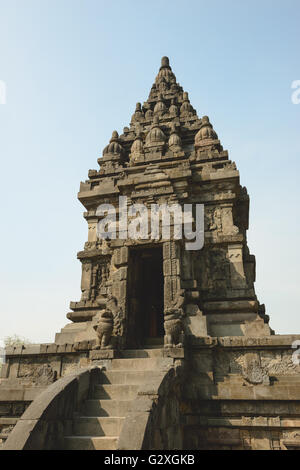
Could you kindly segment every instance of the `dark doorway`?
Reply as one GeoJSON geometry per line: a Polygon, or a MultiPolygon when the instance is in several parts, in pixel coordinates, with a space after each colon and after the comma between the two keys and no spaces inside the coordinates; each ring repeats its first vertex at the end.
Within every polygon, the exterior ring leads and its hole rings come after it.
{"type": "Polygon", "coordinates": [[[129,277],[128,295],[129,311],[129,329],[128,334],[131,344],[140,347],[144,346],[148,344],[162,343],[164,334],[164,317],[163,313],[164,301],[164,284],[162,247],[156,248],[139,248],[130,250],[129,277]]]}

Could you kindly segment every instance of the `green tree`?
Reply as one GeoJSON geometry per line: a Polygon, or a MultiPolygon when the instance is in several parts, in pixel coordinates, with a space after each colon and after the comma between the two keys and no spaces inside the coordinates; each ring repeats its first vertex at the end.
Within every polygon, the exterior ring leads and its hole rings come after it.
{"type": "Polygon", "coordinates": [[[28,345],[33,344],[31,341],[23,337],[19,336],[15,334],[16,335],[10,336],[8,336],[4,338],[4,343],[5,347],[16,347],[24,345],[28,345]]]}
{"type": "MultiPolygon", "coordinates": [[[[24,346],[32,344],[34,344],[29,340],[23,337],[19,336],[15,334],[15,335],[5,337],[2,343],[4,347],[4,348],[9,347],[16,347],[24,345],[24,346]]],[[[4,357],[5,350],[4,350],[0,346],[0,374],[2,368],[4,357]]]]}

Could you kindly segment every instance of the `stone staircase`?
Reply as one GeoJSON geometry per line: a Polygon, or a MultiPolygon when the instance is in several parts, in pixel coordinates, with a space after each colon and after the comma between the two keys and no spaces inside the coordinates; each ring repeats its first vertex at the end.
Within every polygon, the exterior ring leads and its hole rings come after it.
{"type": "Polygon", "coordinates": [[[123,352],[123,358],[112,360],[111,366],[108,370],[102,371],[100,383],[95,385],[90,397],[84,403],[81,412],[75,415],[67,430],[67,434],[64,439],[64,449],[69,450],[116,450],[118,439],[126,416],[130,409],[132,401],[134,400],[141,384],[146,382],[150,384],[153,377],[157,376],[157,371],[163,368],[165,361],[163,358],[163,350],[159,348],[136,350],[128,350],[123,352]]]}

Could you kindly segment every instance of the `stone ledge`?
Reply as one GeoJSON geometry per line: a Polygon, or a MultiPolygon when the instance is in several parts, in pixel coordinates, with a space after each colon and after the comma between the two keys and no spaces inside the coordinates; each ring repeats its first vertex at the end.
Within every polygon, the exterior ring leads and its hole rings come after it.
{"type": "Polygon", "coordinates": [[[75,323],[77,323],[87,321],[91,321],[95,315],[100,311],[98,310],[90,310],[82,311],[84,310],[80,310],[76,311],[67,313],[67,318],[75,323]]]}
{"type": "Polygon", "coordinates": [[[292,343],[297,340],[300,340],[300,335],[270,335],[272,336],[258,337],[221,337],[217,337],[218,345],[222,347],[243,347],[263,347],[274,348],[281,347],[285,348],[292,349],[292,343]]]}
{"type": "Polygon", "coordinates": [[[197,397],[198,401],[207,400],[212,400],[217,402],[222,401],[239,401],[244,400],[257,402],[258,401],[280,402],[293,401],[299,401],[299,386],[289,385],[274,386],[266,385],[253,385],[245,386],[238,384],[223,383],[223,384],[218,383],[217,386],[209,384],[202,384],[201,389],[198,390],[197,397]]]}
{"type": "Polygon", "coordinates": [[[6,358],[20,356],[24,357],[25,356],[51,355],[71,353],[76,353],[80,351],[88,351],[93,348],[94,343],[93,339],[90,341],[85,341],[74,343],[59,344],[53,343],[45,343],[31,346],[13,347],[6,348],[6,358]]]}
{"type": "MultiPolygon", "coordinates": [[[[221,337],[211,337],[209,336],[197,337],[189,335],[188,340],[187,349],[193,350],[218,347],[232,349],[246,348],[247,349],[284,349],[293,350],[292,345],[294,341],[300,341],[300,335],[274,335],[262,337],[233,336],[221,337]]],[[[72,343],[59,345],[54,343],[34,345],[19,347],[8,347],[6,350],[6,357],[22,357],[37,356],[74,354],[82,352],[88,353],[94,346],[94,340],[89,341],[83,341],[76,343],[72,343]]],[[[163,353],[164,357],[185,358],[184,348],[164,348],[163,353]]],[[[103,350],[107,359],[107,351],[113,350],[103,350]]],[[[116,350],[114,355],[109,357],[116,357],[116,350]]]]}
{"type": "Polygon", "coordinates": [[[207,442],[208,445],[212,445],[220,447],[225,446],[241,446],[242,444],[242,440],[240,439],[210,439],[208,438],[206,442],[207,442]]]}
{"type": "Polygon", "coordinates": [[[101,349],[103,350],[92,350],[89,355],[89,357],[92,361],[94,360],[113,359],[118,357],[117,351],[112,349],[108,350],[107,350],[101,349]]]}
{"type": "Polygon", "coordinates": [[[272,336],[258,337],[237,336],[217,337],[195,337],[189,336],[189,346],[192,350],[218,347],[232,349],[246,348],[247,349],[284,349],[293,350],[292,345],[294,341],[299,340],[300,342],[300,335],[270,335],[272,336]]]}
{"type": "Polygon", "coordinates": [[[0,402],[30,402],[32,401],[45,390],[46,387],[15,388],[9,387],[11,388],[4,388],[0,387],[0,402]]]}
{"type": "Polygon", "coordinates": [[[300,440],[283,440],[283,445],[287,447],[288,448],[295,448],[300,449],[300,440]]]}
{"type": "Polygon", "coordinates": [[[183,348],[164,348],[163,351],[163,357],[168,357],[176,359],[176,358],[181,359],[183,359],[185,356],[185,349],[183,348]]]}
{"type": "Polygon", "coordinates": [[[204,302],[203,309],[207,312],[211,313],[218,312],[232,312],[236,311],[241,312],[257,312],[258,308],[258,302],[255,300],[233,300],[227,301],[210,301],[204,302]]]}
{"type": "Polygon", "coordinates": [[[17,422],[19,418],[11,417],[0,417],[0,425],[5,425],[3,426],[10,425],[15,425],[17,422]]]}
{"type": "Polygon", "coordinates": [[[197,416],[185,416],[185,423],[187,426],[212,427],[227,427],[232,428],[236,427],[241,428],[253,428],[251,427],[260,428],[264,428],[277,429],[282,427],[287,428],[299,428],[299,419],[291,420],[280,419],[279,417],[271,417],[259,416],[235,418],[229,417],[228,418],[222,417],[209,417],[197,416]]]}

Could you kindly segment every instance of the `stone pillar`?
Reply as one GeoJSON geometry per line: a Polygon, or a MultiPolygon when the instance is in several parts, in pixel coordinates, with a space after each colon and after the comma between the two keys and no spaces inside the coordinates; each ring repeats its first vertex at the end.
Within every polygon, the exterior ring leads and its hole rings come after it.
{"type": "Polygon", "coordinates": [[[97,229],[98,219],[94,218],[88,220],[88,242],[96,242],[97,240],[97,229]]]}
{"type": "Polygon", "coordinates": [[[222,204],[221,209],[222,232],[222,235],[235,235],[240,232],[238,227],[234,225],[233,221],[233,217],[232,210],[233,204],[231,203],[225,203],[227,204],[222,204]]]}
{"type": "Polygon", "coordinates": [[[164,310],[172,306],[172,304],[176,299],[180,290],[180,249],[179,244],[173,241],[163,242],[163,262],[164,284],[164,310]]]}
{"type": "Polygon", "coordinates": [[[120,315],[121,319],[119,345],[121,348],[125,347],[127,339],[126,334],[127,336],[128,326],[127,301],[126,303],[127,295],[128,265],[129,255],[129,251],[128,247],[124,247],[114,249],[111,266],[111,294],[117,299],[118,307],[120,311],[120,315]]]}
{"type": "Polygon", "coordinates": [[[184,328],[187,335],[199,337],[207,336],[207,322],[205,317],[199,307],[199,292],[197,284],[197,280],[194,279],[193,266],[193,260],[192,253],[186,250],[182,250],[181,259],[181,286],[186,292],[186,300],[185,311],[186,315],[184,319],[184,328]]]}
{"type": "Polygon", "coordinates": [[[230,263],[231,283],[233,289],[241,289],[247,287],[246,279],[243,262],[243,245],[241,244],[228,245],[228,258],[230,263]]]}
{"type": "Polygon", "coordinates": [[[91,295],[91,291],[92,271],[92,264],[90,260],[82,260],[82,269],[81,288],[82,294],[81,299],[82,301],[86,300],[90,300],[91,295]]]}
{"type": "Polygon", "coordinates": [[[180,247],[178,242],[168,241],[163,244],[163,261],[164,283],[164,328],[165,332],[164,343],[165,348],[182,347],[184,342],[183,320],[184,312],[183,308],[184,300],[184,291],[181,287],[180,276],[180,247]]]}

